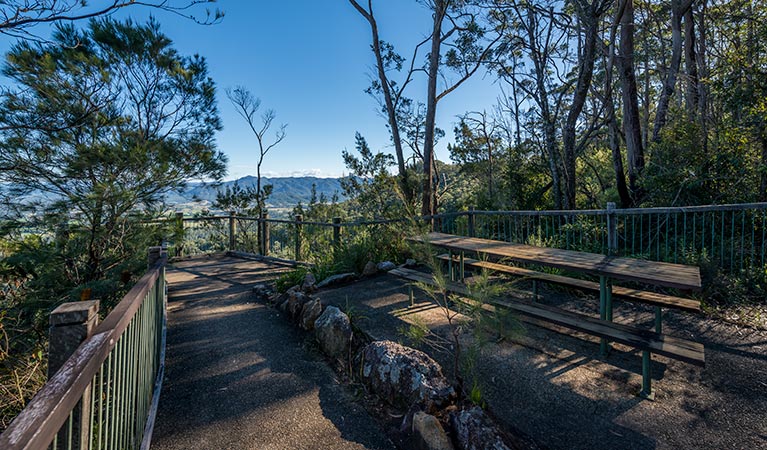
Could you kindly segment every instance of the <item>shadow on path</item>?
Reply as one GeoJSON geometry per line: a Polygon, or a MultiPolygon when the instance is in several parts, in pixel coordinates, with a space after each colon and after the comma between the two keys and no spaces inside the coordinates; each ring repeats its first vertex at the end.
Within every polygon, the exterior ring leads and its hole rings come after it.
{"type": "MultiPolygon", "coordinates": [[[[706,368],[702,369],[662,357],[653,356],[653,374],[657,401],[642,401],[636,395],[641,385],[641,352],[616,344],[606,361],[600,358],[598,340],[585,336],[571,337],[530,326],[513,342],[485,345],[477,364],[477,380],[490,411],[505,428],[527,435],[547,449],[596,449],[767,448],[767,421],[763,418],[767,407],[767,365],[764,333],[737,333],[736,327],[726,326],[713,334],[706,318],[694,317],[683,322],[674,317],[667,317],[667,331],[706,341],[706,368]]],[[[415,307],[409,308],[408,284],[393,276],[383,275],[354,284],[318,293],[323,303],[354,307],[361,320],[356,324],[376,339],[389,339],[410,344],[400,331],[416,317],[435,332],[446,336],[449,331],[439,310],[430,303],[425,295],[416,295],[415,307]]],[[[616,321],[652,324],[652,311],[625,304],[616,310],[616,321]]],[[[547,300],[572,309],[586,301],[586,308],[595,309],[593,299],[572,299],[561,293],[549,293],[547,300]]],[[[420,346],[443,365],[446,375],[451,372],[451,356],[420,346]]]]}
{"type": "Polygon", "coordinates": [[[152,447],[156,449],[363,449],[385,449],[394,448],[376,423],[361,406],[355,404],[323,360],[304,346],[306,336],[273,310],[252,301],[250,287],[257,282],[277,277],[284,267],[274,268],[258,262],[225,258],[217,260],[185,260],[168,269],[169,287],[169,319],[166,373],[152,447]]]}

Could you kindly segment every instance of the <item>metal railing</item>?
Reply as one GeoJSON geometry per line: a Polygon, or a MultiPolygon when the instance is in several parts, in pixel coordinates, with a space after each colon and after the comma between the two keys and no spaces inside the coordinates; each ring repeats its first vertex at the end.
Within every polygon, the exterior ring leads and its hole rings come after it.
{"type": "Polygon", "coordinates": [[[230,215],[191,217],[176,216],[175,236],[169,237],[169,253],[176,257],[227,251],[234,251],[268,256],[291,261],[311,261],[319,255],[327,255],[329,250],[349,243],[355,239],[386,227],[390,227],[409,221],[405,219],[341,223],[341,218],[336,218],[329,222],[306,221],[300,216],[296,216],[292,219],[272,219],[267,216],[257,217],[230,215]]]}
{"type": "Polygon", "coordinates": [[[164,361],[166,313],[165,264],[168,258],[163,254],[104,320],[42,388],[0,437],[0,448],[5,450],[80,449],[148,449],[162,380],[164,361]]]}
{"type": "Polygon", "coordinates": [[[764,267],[767,242],[767,203],[664,208],[615,209],[612,205],[600,210],[564,211],[470,211],[441,215],[436,228],[443,232],[534,245],[632,257],[667,262],[699,264],[705,260],[716,265],[724,271],[734,273],[744,269],[764,267]]]}
{"type": "Polygon", "coordinates": [[[487,211],[471,210],[418,218],[342,223],[339,218],[329,222],[304,222],[300,216],[290,220],[238,216],[234,215],[196,218],[180,218],[179,254],[189,255],[226,250],[268,255],[291,260],[305,260],[362,233],[384,226],[395,227],[409,223],[430,223],[433,230],[453,234],[478,237],[546,247],[560,248],[670,262],[696,264],[707,261],[733,273],[744,269],[764,267],[767,247],[767,203],[664,208],[617,209],[610,203],[606,209],[563,211],[487,211]]]}

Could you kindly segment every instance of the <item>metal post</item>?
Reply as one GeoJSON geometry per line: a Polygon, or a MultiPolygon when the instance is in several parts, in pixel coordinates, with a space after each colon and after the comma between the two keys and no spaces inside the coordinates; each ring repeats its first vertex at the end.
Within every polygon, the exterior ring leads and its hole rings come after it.
{"type": "MultiPolygon", "coordinates": [[[[604,276],[600,276],[600,319],[611,322],[613,318],[612,307],[612,292],[610,280],[604,276]]],[[[607,357],[608,353],[610,349],[609,342],[606,338],[600,338],[600,353],[602,357],[607,357]]]]}
{"type": "MultiPolygon", "coordinates": [[[[91,336],[98,323],[99,300],[65,303],[53,310],[49,317],[50,328],[49,332],[48,371],[48,379],[52,378],[84,340],[91,336]]],[[[89,448],[90,441],[91,387],[89,386],[83,393],[80,401],[71,414],[70,426],[58,433],[59,442],[71,442],[71,447],[84,450],[89,448]]],[[[57,450],[54,445],[53,450],[57,450]]]]}
{"type": "Polygon", "coordinates": [[[229,251],[236,251],[236,223],[235,219],[236,215],[236,211],[230,211],[229,218],[229,251]]]}
{"type": "Polygon", "coordinates": [[[607,212],[608,254],[612,256],[617,254],[618,244],[617,222],[617,218],[615,213],[616,205],[614,202],[607,202],[607,212]]]}
{"type": "Polygon", "coordinates": [[[262,215],[263,219],[263,224],[262,222],[263,230],[262,234],[263,240],[263,248],[262,255],[267,256],[269,255],[271,242],[270,237],[270,228],[271,228],[269,220],[269,215],[268,211],[264,211],[262,215]]]}
{"type": "Polygon", "coordinates": [[[340,247],[340,241],[341,227],[340,225],[341,221],[341,217],[335,217],[332,219],[333,227],[333,244],[336,249],[340,247]]]}
{"type": "Polygon", "coordinates": [[[147,269],[151,268],[159,261],[162,256],[163,250],[163,246],[154,246],[148,248],[147,259],[147,269]]]}
{"type": "Polygon", "coordinates": [[[184,216],[183,212],[177,212],[175,215],[176,227],[174,239],[175,243],[175,256],[179,257],[183,257],[184,235],[184,222],[183,220],[184,216]]]}
{"type": "Polygon", "coordinates": [[[301,261],[301,238],[302,224],[301,226],[302,219],[302,215],[295,215],[295,223],[296,221],[295,228],[295,261],[301,261]]]}
{"type": "Polygon", "coordinates": [[[476,209],[472,206],[470,206],[467,218],[468,218],[468,237],[475,237],[475,215],[474,210],[476,209]]]}
{"type": "Polygon", "coordinates": [[[651,386],[651,353],[645,349],[642,354],[642,388],[639,394],[640,397],[646,399],[650,400],[654,400],[654,393],[651,386]]]}

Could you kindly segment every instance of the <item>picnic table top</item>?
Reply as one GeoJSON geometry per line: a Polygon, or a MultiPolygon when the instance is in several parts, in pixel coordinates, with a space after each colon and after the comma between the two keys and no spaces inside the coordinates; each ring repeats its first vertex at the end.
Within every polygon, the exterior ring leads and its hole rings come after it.
{"type": "Polygon", "coordinates": [[[632,258],[609,256],[599,254],[518,244],[486,239],[465,237],[442,233],[433,232],[426,235],[410,238],[411,241],[427,243],[454,251],[473,252],[495,259],[508,260],[516,262],[537,264],[557,268],[591,274],[673,288],[699,290],[701,286],[700,269],[695,266],[643,260],[632,258]]]}

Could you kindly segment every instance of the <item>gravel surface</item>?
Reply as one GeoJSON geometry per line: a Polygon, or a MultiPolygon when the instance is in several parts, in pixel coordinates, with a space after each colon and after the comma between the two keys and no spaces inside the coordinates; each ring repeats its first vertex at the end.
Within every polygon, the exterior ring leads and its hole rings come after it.
{"type": "Polygon", "coordinates": [[[273,310],[254,301],[250,292],[254,283],[277,276],[284,267],[231,258],[199,258],[178,262],[168,269],[169,289],[169,320],[166,371],[152,445],[152,449],[389,449],[394,448],[379,426],[337,381],[333,372],[321,357],[305,347],[305,335],[273,310]]]}
{"type": "MultiPolygon", "coordinates": [[[[514,340],[484,346],[477,366],[479,383],[490,412],[507,431],[530,438],[546,449],[767,449],[767,332],[746,328],[693,314],[670,312],[664,316],[664,332],[701,341],[706,345],[706,367],[702,368],[653,355],[653,385],[656,401],[643,400],[636,396],[641,386],[641,352],[616,344],[606,361],[600,358],[598,341],[590,336],[571,337],[529,326],[514,340]]],[[[393,276],[383,275],[347,286],[318,292],[324,304],[353,305],[361,319],[357,325],[375,338],[407,341],[398,331],[417,317],[438,333],[447,332],[442,315],[423,295],[417,295],[415,307],[409,308],[407,283],[393,276]]],[[[543,290],[544,302],[572,310],[596,314],[598,300],[592,296],[575,296],[560,290],[543,290]]],[[[652,308],[615,301],[615,320],[647,328],[653,327],[652,308]]],[[[449,374],[450,356],[419,346],[443,364],[449,374]]]]}

